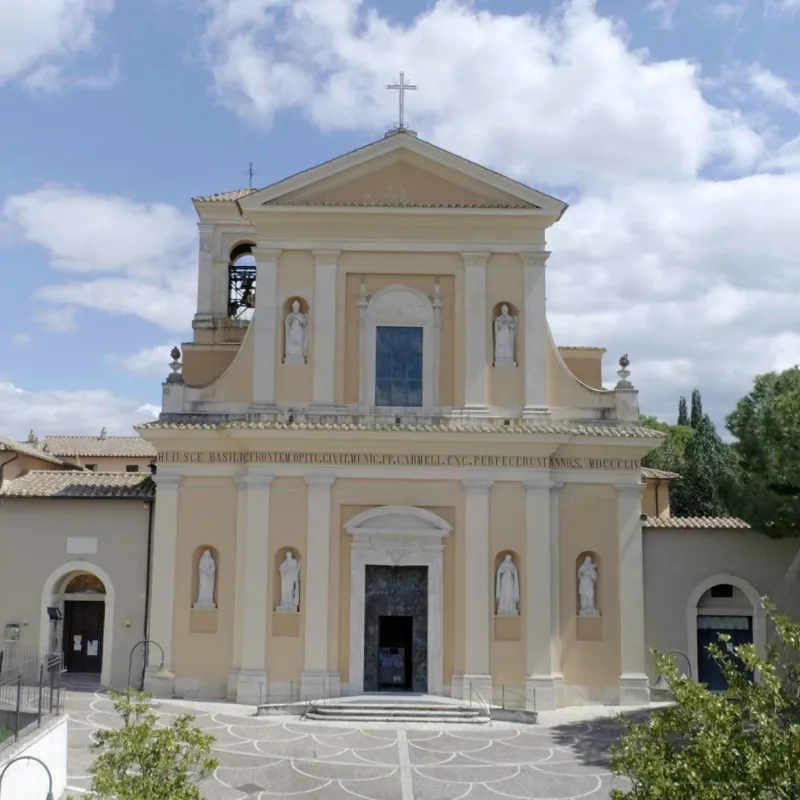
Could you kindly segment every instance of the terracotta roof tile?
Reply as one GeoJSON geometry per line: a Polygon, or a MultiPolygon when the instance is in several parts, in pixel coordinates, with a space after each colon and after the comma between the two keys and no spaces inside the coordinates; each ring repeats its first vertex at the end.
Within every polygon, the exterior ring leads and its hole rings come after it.
{"type": "Polygon", "coordinates": [[[143,458],[156,456],[156,450],[153,445],[137,436],[109,436],[102,438],[95,436],[46,436],[43,441],[43,445],[51,455],[63,457],[136,457],[143,458]]]}
{"type": "Polygon", "coordinates": [[[210,430],[243,429],[273,430],[356,431],[361,432],[374,431],[399,432],[526,434],[566,434],[592,436],[630,438],[660,438],[665,434],[652,429],[636,426],[607,425],[586,423],[564,423],[538,424],[522,422],[513,422],[509,425],[488,422],[484,424],[465,422],[455,420],[446,424],[405,424],[357,423],[252,422],[242,421],[213,423],[191,422],[155,422],[138,425],[134,429],[142,431],[158,429],[187,430],[210,430]]]}
{"type": "Polygon", "coordinates": [[[150,475],[141,473],[96,472],[75,470],[71,471],[51,471],[33,470],[18,478],[7,483],[0,492],[0,497],[83,498],[136,498],[149,499],[154,496],[155,486],[150,475]]]}
{"type": "Polygon", "coordinates": [[[642,467],[642,471],[643,477],[652,479],[665,480],[678,480],[682,477],[677,473],[645,467],[642,467]]]}
{"type": "Polygon", "coordinates": [[[603,347],[591,346],[558,346],[558,350],[563,351],[575,351],[579,350],[586,351],[593,351],[605,353],[607,349],[603,347]]]}
{"type": "Polygon", "coordinates": [[[240,199],[258,191],[256,188],[250,187],[248,188],[225,192],[204,196],[200,196],[193,198],[193,202],[221,202],[234,201],[240,199]]]}
{"type": "Polygon", "coordinates": [[[59,464],[64,464],[61,460],[54,455],[43,451],[32,444],[17,442],[6,437],[0,436],[0,451],[10,451],[40,459],[49,462],[59,464]]]}
{"type": "Polygon", "coordinates": [[[750,525],[740,519],[732,517],[671,517],[663,519],[656,517],[647,517],[647,521],[642,523],[644,528],[696,529],[750,529],[750,525]]]}

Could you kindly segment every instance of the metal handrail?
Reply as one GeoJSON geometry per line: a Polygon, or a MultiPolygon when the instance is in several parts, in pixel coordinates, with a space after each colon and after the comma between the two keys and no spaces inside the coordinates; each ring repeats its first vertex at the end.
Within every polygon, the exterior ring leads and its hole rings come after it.
{"type": "Polygon", "coordinates": [[[501,684],[501,706],[504,710],[506,708],[505,701],[506,690],[510,694],[520,698],[524,700],[526,704],[525,707],[527,710],[527,705],[530,701],[533,707],[533,711],[537,711],[536,698],[536,688],[533,686],[533,698],[528,697],[526,692],[520,690],[516,687],[501,684]]]}
{"type": "MultiPolygon", "coordinates": [[[[480,706],[481,704],[487,717],[491,720],[492,716],[491,709],[484,699],[480,693],[476,691],[475,694],[477,696],[480,706]]],[[[469,683],[469,687],[470,705],[472,704],[473,688],[471,680],[469,683]]]]}

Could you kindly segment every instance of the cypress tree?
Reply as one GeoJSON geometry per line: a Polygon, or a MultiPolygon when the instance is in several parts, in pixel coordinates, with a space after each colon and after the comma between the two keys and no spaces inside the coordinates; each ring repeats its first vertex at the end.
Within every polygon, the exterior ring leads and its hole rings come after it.
{"type": "Polygon", "coordinates": [[[701,423],[704,417],[703,412],[701,396],[698,389],[693,389],[691,396],[691,414],[689,423],[692,428],[696,430],[701,423]]]}
{"type": "Polygon", "coordinates": [[[689,420],[688,415],[686,398],[682,395],[679,400],[678,409],[677,425],[682,426],[689,425],[689,420]]]}

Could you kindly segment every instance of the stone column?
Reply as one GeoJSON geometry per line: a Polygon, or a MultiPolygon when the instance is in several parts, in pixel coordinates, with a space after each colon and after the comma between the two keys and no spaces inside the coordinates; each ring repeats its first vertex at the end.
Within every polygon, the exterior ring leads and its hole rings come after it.
{"type": "Polygon", "coordinates": [[[556,702],[559,706],[563,704],[563,680],[561,657],[561,621],[560,578],[561,574],[560,559],[560,492],[563,487],[563,482],[555,482],[550,490],[550,553],[551,575],[550,579],[551,589],[551,672],[553,676],[556,695],[556,702]]]}
{"type": "Polygon", "coordinates": [[[464,318],[465,323],[464,336],[464,416],[484,416],[488,415],[487,398],[487,320],[488,314],[486,292],[486,269],[489,253],[462,253],[465,266],[464,295],[465,299],[464,318]]]}
{"type": "Polygon", "coordinates": [[[276,342],[278,323],[277,279],[278,259],[282,251],[268,248],[268,244],[254,248],[253,253],[256,260],[256,287],[255,310],[252,322],[254,339],[253,406],[270,409],[274,407],[275,392],[276,342]]]}
{"type": "Polygon", "coordinates": [[[617,486],[618,498],[619,538],[620,652],[621,673],[619,681],[619,705],[630,705],[649,702],[648,680],[645,669],[646,658],[644,606],[642,530],[640,521],[642,484],[625,484],[617,486]]]}
{"type": "Polygon", "coordinates": [[[465,491],[465,527],[464,536],[465,558],[465,651],[463,685],[464,699],[469,699],[471,686],[473,698],[481,697],[487,704],[492,702],[492,684],[490,660],[490,622],[493,617],[492,573],[489,548],[489,507],[491,479],[467,478],[462,481],[465,491]]]}
{"type": "Polygon", "coordinates": [[[314,301],[311,311],[311,318],[313,329],[313,405],[320,407],[320,411],[329,410],[334,403],[334,393],[337,289],[337,262],[340,251],[313,251],[315,262],[315,278],[314,301]]]}
{"type": "Polygon", "coordinates": [[[270,487],[273,477],[258,467],[250,466],[244,478],[246,515],[243,534],[244,541],[242,575],[243,586],[240,597],[242,602],[239,669],[236,684],[236,702],[247,704],[266,703],[267,693],[266,648],[270,584],[273,572],[269,557],[270,501],[270,487]]]}
{"type": "Polygon", "coordinates": [[[213,244],[214,224],[206,221],[198,221],[199,237],[198,291],[196,318],[210,319],[213,314],[213,286],[214,282],[213,265],[213,244]]]}
{"type": "Polygon", "coordinates": [[[231,666],[228,677],[227,700],[235,701],[237,692],[238,678],[241,667],[243,623],[244,608],[246,600],[244,579],[246,558],[247,508],[247,495],[248,479],[246,475],[236,477],[237,494],[236,540],[234,600],[232,655],[231,666]]]}
{"type": "MultiPolygon", "coordinates": [[[[153,529],[151,581],[151,601],[149,609],[148,638],[163,649],[163,664],[169,669],[172,665],[173,619],[175,596],[176,551],[179,516],[179,493],[181,476],[162,473],[153,476],[157,486],[154,512],[153,529]]],[[[148,648],[148,663],[143,687],[157,697],[171,697],[173,693],[173,679],[156,677],[154,673],[158,670],[162,660],[162,654],[157,646],[151,644],[148,648]]]]}
{"type": "MultiPolygon", "coordinates": [[[[526,492],[526,550],[525,567],[526,605],[524,609],[526,633],[526,695],[528,708],[539,710],[554,710],[557,706],[556,680],[552,673],[553,657],[553,584],[552,561],[551,499],[550,494],[553,484],[546,482],[525,482],[526,492]]],[[[558,581],[556,572],[555,582],[557,586],[558,581]]]]}
{"type": "Polygon", "coordinates": [[[524,304],[525,356],[524,364],[525,374],[525,404],[522,416],[528,418],[541,418],[548,415],[547,388],[547,352],[549,344],[548,327],[546,315],[546,292],[545,265],[550,252],[520,253],[524,266],[524,286],[525,300],[524,304]]]}
{"type": "Polygon", "coordinates": [[[328,668],[328,611],[330,604],[330,588],[329,571],[330,565],[332,484],[336,478],[326,475],[308,475],[304,477],[308,490],[308,514],[305,563],[300,579],[305,581],[303,593],[304,599],[301,610],[304,615],[305,634],[304,643],[304,664],[301,676],[301,699],[316,699],[340,695],[340,679],[337,671],[328,668]]]}

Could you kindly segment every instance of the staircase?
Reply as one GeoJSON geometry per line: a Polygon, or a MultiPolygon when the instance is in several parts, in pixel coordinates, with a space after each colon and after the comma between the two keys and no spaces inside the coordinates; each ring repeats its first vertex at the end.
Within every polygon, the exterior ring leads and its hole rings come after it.
{"type": "Polygon", "coordinates": [[[312,703],[305,714],[305,719],[320,721],[453,724],[487,724],[492,720],[487,709],[477,705],[470,706],[457,703],[438,702],[408,699],[385,701],[374,698],[357,699],[359,700],[323,701],[312,703]]]}

